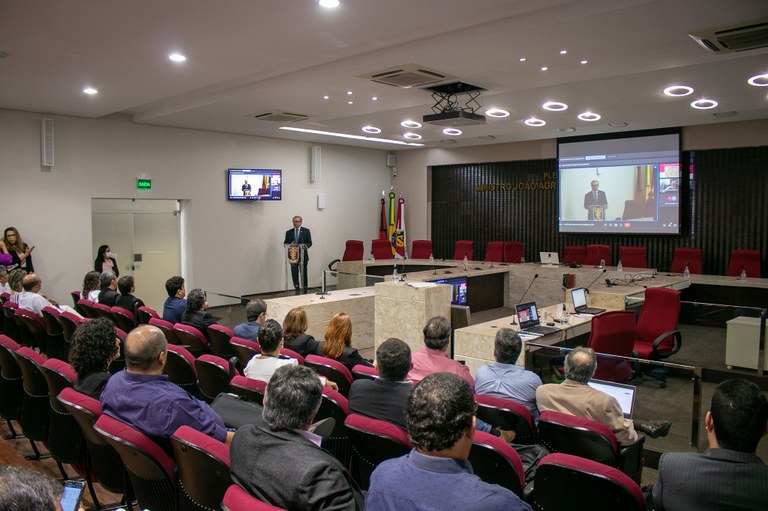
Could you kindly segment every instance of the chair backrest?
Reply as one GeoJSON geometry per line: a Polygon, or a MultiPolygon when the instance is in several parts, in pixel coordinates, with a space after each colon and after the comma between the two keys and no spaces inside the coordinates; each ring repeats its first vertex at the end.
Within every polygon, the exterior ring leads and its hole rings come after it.
{"type": "Polygon", "coordinates": [[[241,370],[245,368],[250,360],[256,355],[261,353],[260,347],[258,343],[250,340],[238,337],[234,337],[230,340],[230,344],[239,362],[241,370]]]}
{"type": "Polygon", "coordinates": [[[16,303],[15,303],[8,300],[3,302],[2,307],[2,312],[4,319],[3,329],[5,334],[12,338],[21,340],[19,336],[18,328],[15,317],[15,312],[18,307],[16,303]]]}
{"type": "Polygon", "coordinates": [[[523,242],[515,241],[510,241],[505,243],[504,248],[504,261],[508,263],[520,263],[524,259],[525,255],[525,245],[523,242]]]}
{"type": "Polygon", "coordinates": [[[348,432],[343,426],[347,416],[349,415],[348,403],[346,397],[336,391],[324,386],[321,403],[315,418],[316,421],[330,417],[334,418],[335,422],[334,428],[329,436],[323,440],[322,446],[338,459],[345,466],[349,465],[350,448],[348,432]]]}
{"type": "Polygon", "coordinates": [[[66,342],[71,344],[72,336],[78,325],[82,322],[82,318],[68,311],[66,311],[59,314],[57,318],[61,325],[64,338],[66,342]]]}
{"type": "Polygon", "coordinates": [[[631,511],[642,511],[646,509],[644,496],[638,484],[619,470],[594,461],[563,453],[556,453],[545,456],[538,465],[535,477],[533,491],[527,500],[534,509],[545,511],[560,511],[564,509],[574,509],[574,502],[586,503],[585,509],[595,509],[631,511]]]}
{"type": "Polygon", "coordinates": [[[566,245],[564,248],[562,261],[566,264],[576,264],[581,265],[585,263],[586,255],[586,246],[580,245],[566,245]]]}
{"type": "Polygon", "coordinates": [[[32,441],[48,441],[50,411],[48,386],[41,368],[45,361],[44,357],[27,347],[22,346],[15,352],[15,356],[21,369],[22,375],[24,395],[19,422],[25,435],[32,441]]]}
{"type": "Polygon", "coordinates": [[[176,464],[179,486],[179,498],[183,501],[180,506],[183,509],[194,506],[195,509],[217,509],[231,483],[230,470],[230,457],[229,446],[188,426],[180,426],[171,437],[170,442],[176,464]]]}
{"type": "Polygon", "coordinates": [[[512,491],[518,496],[522,497],[525,484],[525,473],[520,458],[515,449],[501,439],[490,434],[475,430],[475,436],[468,460],[471,464],[475,474],[487,483],[500,485],[512,491]]]}
{"type": "Polygon", "coordinates": [[[74,418],[57,398],[63,389],[72,387],[77,378],[75,371],[68,363],[55,359],[48,359],[41,368],[48,386],[50,410],[50,426],[48,440],[48,447],[52,456],[57,462],[76,465],[83,461],[85,453],[85,444],[83,435],[79,426],[74,418]]]}
{"type": "Polygon", "coordinates": [[[299,365],[304,365],[305,359],[302,355],[295,351],[287,348],[281,348],[280,355],[285,357],[292,358],[297,360],[299,365]]]}
{"type": "Polygon", "coordinates": [[[49,306],[44,306],[41,311],[47,334],[49,336],[62,335],[62,327],[57,317],[61,314],[55,307],[49,306]]]}
{"type": "Polygon", "coordinates": [[[645,216],[645,201],[630,199],[632,200],[626,200],[622,216],[622,220],[637,219],[641,218],[645,216]]]}
{"type": "Polygon", "coordinates": [[[129,475],[135,495],[141,508],[175,511],[177,507],[176,494],[173,475],[174,467],[174,461],[160,446],[138,430],[127,424],[106,415],[102,414],[95,423],[94,427],[118,453],[129,475]]]}
{"type": "Polygon", "coordinates": [[[678,247],[674,249],[672,262],[670,268],[670,272],[675,273],[683,273],[687,264],[690,274],[701,274],[703,271],[702,250],[700,248],[686,247],[678,247]]]}
{"type": "Polygon", "coordinates": [[[619,253],[619,257],[624,267],[635,268],[647,268],[646,248],[643,246],[620,246],[619,253]]]}
{"type": "Polygon", "coordinates": [[[207,337],[209,341],[209,348],[213,354],[223,358],[228,359],[236,355],[230,344],[230,339],[235,336],[232,330],[222,325],[215,324],[208,327],[207,332],[207,337]]]}
{"type": "Polygon", "coordinates": [[[375,260],[380,260],[393,259],[394,255],[392,249],[392,243],[388,240],[374,239],[376,240],[372,240],[371,253],[375,260]]]}
{"type": "Polygon", "coordinates": [[[410,259],[429,259],[430,255],[433,255],[432,240],[414,240],[412,244],[410,259]]]}
{"type": "Polygon", "coordinates": [[[453,257],[454,260],[463,260],[465,256],[469,260],[474,260],[474,241],[470,240],[457,240],[455,245],[455,249],[453,257]]]}
{"type": "Polygon", "coordinates": [[[619,446],[614,434],[608,426],[593,420],[553,411],[545,411],[540,414],[538,425],[540,443],[553,453],[560,452],[582,457],[615,467],[619,467],[619,446]]]}
{"type": "MultiPolygon", "coordinates": [[[[23,325],[22,332],[25,329],[28,336],[25,342],[31,346],[39,348],[41,352],[47,353],[47,337],[45,323],[42,318],[33,312],[20,307],[15,310],[14,318],[23,325]]],[[[22,342],[24,336],[22,333],[22,342]]]]}
{"type": "Polygon", "coordinates": [[[748,277],[761,278],[761,270],[760,251],[756,250],[743,250],[735,249],[731,251],[727,275],[730,276],[739,276],[743,268],[748,277]]]}
{"type": "Polygon", "coordinates": [[[210,404],[220,392],[228,392],[231,378],[229,368],[229,362],[222,358],[214,355],[204,354],[194,360],[194,363],[198,378],[198,383],[203,399],[210,404]]]}
{"type": "Polygon", "coordinates": [[[110,310],[113,318],[117,326],[126,332],[130,332],[136,325],[136,321],[133,312],[121,307],[114,306],[110,308],[110,310]]]}
{"type": "Polygon", "coordinates": [[[344,253],[342,257],[342,261],[358,261],[363,260],[364,254],[364,245],[363,241],[357,240],[347,240],[344,253]]]}
{"type": "Polygon", "coordinates": [[[222,511],[284,511],[283,508],[279,508],[263,502],[253,497],[237,485],[233,484],[226,491],[221,504],[222,511]]]}
{"type": "Polygon", "coordinates": [[[530,412],[525,406],[510,400],[496,397],[475,394],[475,400],[478,405],[477,412],[477,416],[486,422],[504,430],[511,430],[516,432],[514,442],[520,444],[535,444],[537,439],[537,434],[536,427],[530,412]]]}
{"type": "Polygon", "coordinates": [[[178,323],[173,326],[173,330],[179,340],[180,344],[189,347],[187,348],[196,358],[207,351],[208,341],[204,334],[194,326],[178,323]]]}
{"type": "Polygon", "coordinates": [[[599,264],[601,260],[605,261],[606,266],[611,264],[610,251],[610,246],[601,244],[590,244],[586,246],[586,252],[584,264],[595,266],[599,264]]]}
{"type": "Polygon", "coordinates": [[[153,309],[147,306],[140,306],[137,311],[138,319],[137,317],[138,324],[149,324],[150,319],[155,318],[160,318],[159,314],[153,309]]]}
{"type": "Polygon", "coordinates": [[[165,365],[163,372],[169,376],[169,380],[196,397],[202,397],[197,382],[198,379],[195,364],[195,358],[187,349],[177,345],[167,344],[168,351],[165,365]]]}
{"type": "Polygon", "coordinates": [[[597,368],[593,378],[623,383],[629,381],[633,375],[630,361],[599,356],[602,354],[617,355],[627,357],[633,357],[635,334],[635,316],[633,311],[622,310],[605,312],[592,318],[590,335],[588,343],[588,347],[592,348],[597,354],[597,368]]]}
{"type": "Polygon", "coordinates": [[[94,302],[86,298],[80,298],[77,302],[77,307],[82,311],[84,316],[90,318],[94,319],[100,316],[94,307],[94,302]]]}
{"type": "Polygon", "coordinates": [[[485,255],[484,260],[486,262],[495,262],[499,263],[502,262],[504,255],[504,247],[505,243],[500,241],[489,241],[486,245],[485,255]]]}
{"type": "Polygon", "coordinates": [[[102,303],[94,302],[92,306],[94,311],[95,311],[96,315],[93,319],[97,317],[104,317],[114,322],[114,319],[111,311],[111,307],[102,303]]]}
{"type": "Polygon", "coordinates": [[[358,364],[352,368],[351,373],[354,380],[365,379],[371,380],[375,380],[379,378],[379,374],[377,370],[373,367],[366,366],[358,364]]]}
{"type": "Polygon", "coordinates": [[[256,403],[263,406],[263,400],[267,385],[267,382],[261,380],[251,379],[244,376],[235,375],[229,383],[229,391],[242,397],[244,400],[256,403]]]}
{"type": "Polygon", "coordinates": [[[339,388],[339,392],[345,396],[349,394],[349,388],[353,380],[352,376],[348,368],[341,363],[333,359],[326,357],[315,355],[308,355],[305,359],[305,365],[313,369],[319,374],[336,383],[339,388]]]}
{"type": "Polygon", "coordinates": [[[182,344],[178,337],[173,329],[173,324],[167,321],[160,318],[151,318],[148,323],[161,329],[165,336],[168,343],[177,345],[182,344]]]}
{"type": "Polygon", "coordinates": [[[14,353],[20,348],[19,344],[9,337],[0,333],[0,416],[7,420],[18,420],[21,410],[21,406],[23,398],[23,385],[21,369],[14,353]]]}
{"type": "MultiPolygon", "coordinates": [[[[662,334],[676,329],[680,311],[680,291],[668,288],[647,288],[645,292],[645,300],[637,320],[636,331],[636,340],[643,343],[652,343],[662,334]]],[[[674,336],[670,335],[658,345],[658,351],[673,350],[674,336]]]]}
{"type": "Polygon", "coordinates": [[[375,468],[383,461],[408,454],[412,447],[405,431],[394,424],[352,413],[348,415],[344,423],[349,435],[352,455],[351,474],[361,488],[367,490],[370,483],[370,476],[375,468]]]}

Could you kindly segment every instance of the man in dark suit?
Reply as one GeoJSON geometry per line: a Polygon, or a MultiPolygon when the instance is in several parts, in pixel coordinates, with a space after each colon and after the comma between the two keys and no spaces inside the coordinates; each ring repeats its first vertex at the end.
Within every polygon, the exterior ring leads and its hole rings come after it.
{"type": "Polygon", "coordinates": [[[591,220],[597,219],[598,220],[606,220],[604,210],[608,208],[607,198],[605,192],[598,189],[600,183],[596,180],[591,180],[591,191],[584,195],[584,208],[588,210],[588,219],[591,220]],[[601,218],[595,218],[595,206],[603,206],[603,213],[601,218]]]}
{"type": "Polygon", "coordinates": [[[112,307],[115,306],[117,299],[119,295],[116,293],[117,285],[117,276],[111,271],[101,273],[100,278],[101,290],[98,297],[99,303],[112,307]]]}
{"type": "Polygon", "coordinates": [[[286,231],[284,242],[285,245],[295,244],[299,245],[304,244],[306,249],[303,254],[303,263],[291,264],[291,271],[293,284],[297,294],[301,291],[299,280],[299,265],[301,264],[303,294],[307,294],[308,282],[307,268],[309,257],[308,250],[312,245],[312,240],[310,230],[306,228],[302,227],[302,217],[297,215],[293,217],[293,228],[286,231]]]}
{"type": "Polygon", "coordinates": [[[358,487],[342,464],[329,453],[320,447],[321,438],[309,430],[322,400],[322,387],[317,375],[309,368],[298,365],[284,365],[276,370],[270,380],[265,393],[263,414],[264,424],[243,426],[236,433],[231,446],[231,472],[233,481],[259,500],[290,511],[307,510],[330,510],[359,511],[363,509],[363,497],[358,487]]]}
{"type": "Polygon", "coordinates": [[[705,424],[710,449],[704,453],[667,453],[662,455],[659,462],[658,480],[653,489],[653,502],[656,510],[674,511],[683,510],[763,510],[768,509],[768,467],[755,453],[761,438],[765,435],[768,428],[768,401],[758,386],[743,379],[730,379],[718,385],[713,395],[710,408],[705,417],[705,424]]]}

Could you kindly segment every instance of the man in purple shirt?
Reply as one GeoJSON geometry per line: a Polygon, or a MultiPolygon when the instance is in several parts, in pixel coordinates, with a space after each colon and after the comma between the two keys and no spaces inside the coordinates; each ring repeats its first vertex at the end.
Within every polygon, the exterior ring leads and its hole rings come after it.
{"type": "Polygon", "coordinates": [[[423,330],[425,347],[412,355],[413,366],[408,375],[408,380],[417,383],[430,374],[438,372],[447,372],[455,374],[463,378],[474,388],[474,382],[468,367],[450,358],[447,353],[451,334],[451,326],[447,319],[439,315],[430,319],[425,325],[423,330]]]}
{"type": "Polygon", "coordinates": [[[221,418],[206,403],[195,398],[169,380],[163,371],[167,355],[167,343],[163,332],[155,326],[143,325],[131,331],[123,342],[127,369],[112,376],[101,394],[101,405],[104,413],[128,424],[156,439],[168,439],[183,424],[223,442],[230,443],[234,433],[227,430],[221,418]]]}

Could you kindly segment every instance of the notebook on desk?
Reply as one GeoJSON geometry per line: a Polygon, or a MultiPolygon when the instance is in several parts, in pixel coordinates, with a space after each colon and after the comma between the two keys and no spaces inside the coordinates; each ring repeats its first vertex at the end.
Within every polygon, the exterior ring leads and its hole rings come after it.
{"type": "Polygon", "coordinates": [[[546,264],[559,265],[560,263],[559,258],[559,254],[556,252],[540,252],[540,263],[546,264]]]}
{"type": "Polygon", "coordinates": [[[542,335],[546,335],[559,332],[560,329],[543,325],[540,324],[539,314],[535,302],[530,302],[516,305],[517,320],[522,333],[542,335]]]}
{"type": "Polygon", "coordinates": [[[583,314],[596,315],[606,311],[605,310],[607,309],[587,307],[586,294],[585,288],[575,288],[571,290],[572,301],[574,308],[574,312],[578,314],[583,314]]]}
{"type": "Polygon", "coordinates": [[[635,399],[636,387],[632,385],[624,384],[601,380],[592,379],[587,383],[590,387],[610,395],[617,400],[621,408],[625,418],[631,419],[632,418],[635,399]]]}

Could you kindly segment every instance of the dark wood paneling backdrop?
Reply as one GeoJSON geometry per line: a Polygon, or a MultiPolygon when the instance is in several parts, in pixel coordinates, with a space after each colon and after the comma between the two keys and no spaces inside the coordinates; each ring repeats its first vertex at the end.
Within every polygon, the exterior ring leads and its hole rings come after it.
{"type": "Polygon", "coordinates": [[[556,159],[436,166],[432,168],[432,235],[435,257],[452,258],[455,240],[473,239],[475,259],[482,260],[485,254],[485,246],[488,241],[521,241],[525,243],[526,261],[537,261],[539,251],[558,251],[561,255],[564,245],[608,244],[611,248],[612,264],[616,264],[620,245],[642,245],[646,247],[649,266],[665,270],[669,268],[674,247],[683,246],[700,247],[703,252],[703,271],[709,274],[722,274],[726,272],[730,251],[735,248],[761,250],[763,274],[766,275],[766,247],[768,243],[768,146],[683,152],[682,169],[692,168],[691,176],[684,172],[681,194],[681,235],[610,235],[558,234],[557,229],[556,159]]]}

